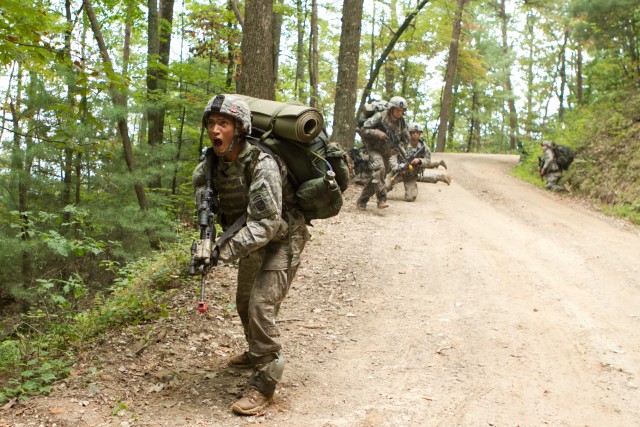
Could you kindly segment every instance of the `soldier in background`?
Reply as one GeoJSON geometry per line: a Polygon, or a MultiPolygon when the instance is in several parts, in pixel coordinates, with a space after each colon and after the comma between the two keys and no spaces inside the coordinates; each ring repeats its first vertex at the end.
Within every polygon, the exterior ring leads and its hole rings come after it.
{"type": "Polygon", "coordinates": [[[403,182],[405,190],[405,201],[412,202],[416,200],[418,193],[417,181],[430,183],[445,182],[448,186],[451,181],[451,177],[446,174],[420,176],[424,169],[431,168],[436,168],[441,165],[446,168],[444,161],[434,162],[431,159],[431,154],[425,142],[421,137],[423,128],[420,124],[412,123],[408,126],[410,135],[410,139],[405,149],[407,159],[411,159],[410,164],[401,165],[398,172],[389,176],[387,190],[392,191],[394,183],[403,182]],[[425,178],[429,180],[421,180],[425,178]]]}
{"type": "Polygon", "coordinates": [[[557,164],[551,142],[543,141],[541,144],[541,148],[543,152],[543,156],[540,161],[541,165],[540,174],[546,181],[545,188],[555,192],[563,192],[568,190],[563,186],[558,184],[563,175],[561,168],[557,164]]]}
{"type": "Polygon", "coordinates": [[[409,139],[406,123],[403,116],[407,108],[407,103],[405,99],[395,95],[388,101],[388,110],[376,112],[373,116],[366,120],[362,128],[358,130],[369,155],[369,163],[371,171],[371,177],[364,187],[357,201],[358,209],[364,210],[370,198],[375,194],[377,201],[377,207],[381,209],[389,207],[387,200],[387,192],[386,177],[389,172],[395,173],[398,168],[397,156],[405,157],[403,152],[402,145],[407,143],[409,139]]]}

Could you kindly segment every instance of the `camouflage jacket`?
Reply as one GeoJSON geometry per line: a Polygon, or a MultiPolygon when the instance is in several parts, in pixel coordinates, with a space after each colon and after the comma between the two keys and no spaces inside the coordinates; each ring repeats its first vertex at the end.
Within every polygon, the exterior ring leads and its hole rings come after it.
{"type": "Polygon", "coordinates": [[[555,159],[554,151],[549,147],[544,151],[543,156],[543,162],[542,169],[545,173],[545,175],[553,174],[558,175],[562,175],[562,172],[559,167],[555,159]]]}
{"type": "Polygon", "coordinates": [[[364,123],[361,135],[365,144],[369,150],[379,151],[384,156],[390,156],[404,145],[408,143],[410,136],[403,117],[395,123],[389,118],[390,110],[380,112],[377,112],[364,123]],[[400,145],[400,148],[394,145],[388,132],[393,132],[400,145]],[[380,132],[384,133],[387,137],[382,139],[380,132]]]}
{"type": "MultiPolygon", "coordinates": [[[[220,208],[216,216],[217,223],[225,230],[246,212],[247,216],[245,225],[220,247],[220,260],[227,263],[246,256],[250,253],[272,242],[287,243],[289,236],[288,212],[292,214],[298,230],[300,226],[300,220],[304,226],[304,216],[296,209],[295,192],[286,174],[286,166],[251,144],[244,142],[245,146],[241,150],[236,161],[226,162],[217,157],[212,170],[213,186],[218,198],[220,208]]],[[[198,205],[205,188],[205,168],[208,164],[205,159],[194,170],[192,181],[195,189],[196,205],[198,205]]]]}

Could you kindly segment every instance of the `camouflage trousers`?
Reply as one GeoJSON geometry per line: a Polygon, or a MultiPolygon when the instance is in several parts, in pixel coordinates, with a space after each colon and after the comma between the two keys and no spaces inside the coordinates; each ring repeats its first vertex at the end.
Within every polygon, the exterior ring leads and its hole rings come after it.
{"type": "Polygon", "coordinates": [[[436,175],[423,175],[418,177],[417,176],[417,181],[419,182],[432,183],[436,184],[435,183],[439,182],[439,177],[436,175]]]}
{"type": "Polygon", "coordinates": [[[386,177],[387,173],[398,168],[397,155],[392,155],[385,157],[377,151],[373,150],[369,150],[369,161],[371,172],[371,178],[365,185],[359,197],[358,201],[366,204],[371,197],[375,194],[378,201],[386,201],[387,186],[386,177]]]}
{"type": "Polygon", "coordinates": [[[418,184],[417,186],[418,178],[416,175],[411,175],[399,176],[394,180],[391,179],[391,175],[389,175],[388,178],[389,185],[387,187],[388,191],[392,190],[394,185],[400,182],[404,183],[404,188],[405,192],[404,199],[405,201],[412,202],[416,200],[418,193],[418,184]]]}
{"type": "Polygon", "coordinates": [[[557,172],[551,172],[546,175],[546,183],[545,188],[556,192],[560,192],[567,191],[563,185],[559,185],[558,183],[562,177],[562,174],[557,172]]]}
{"type": "Polygon", "coordinates": [[[279,355],[282,348],[279,329],[276,324],[276,320],[281,304],[286,296],[299,265],[300,255],[310,237],[307,228],[302,224],[293,235],[290,244],[286,241],[274,241],[242,258],[239,262],[236,302],[237,309],[249,347],[249,354],[252,359],[259,359],[269,355],[279,355]]]}

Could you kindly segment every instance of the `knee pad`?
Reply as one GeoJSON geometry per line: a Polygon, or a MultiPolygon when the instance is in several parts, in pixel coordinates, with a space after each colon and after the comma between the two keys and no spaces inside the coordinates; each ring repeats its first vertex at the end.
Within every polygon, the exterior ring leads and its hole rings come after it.
{"type": "Polygon", "coordinates": [[[285,360],[282,355],[274,355],[277,357],[264,364],[255,366],[254,371],[250,380],[250,384],[254,386],[264,394],[268,396],[272,395],[274,393],[277,383],[281,380],[284,369],[285,360]]]}

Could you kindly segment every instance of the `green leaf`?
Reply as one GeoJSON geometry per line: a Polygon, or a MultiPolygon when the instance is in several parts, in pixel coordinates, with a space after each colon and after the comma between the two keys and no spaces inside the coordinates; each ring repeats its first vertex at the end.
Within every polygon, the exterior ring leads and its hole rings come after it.
{"type": "Polygon", "coordinates": [[[28,391],[32,391],[37,389],[38,388],[38,384],[36,382],[32,381],[26,381],[22,386],[23,389],[28,391]]]}
{"type": "Polygon", "coordinates": [[[26,370],[21,373],[22,377],[29,378],[35,376],[35,371],[33,370],[26,370]]]}

